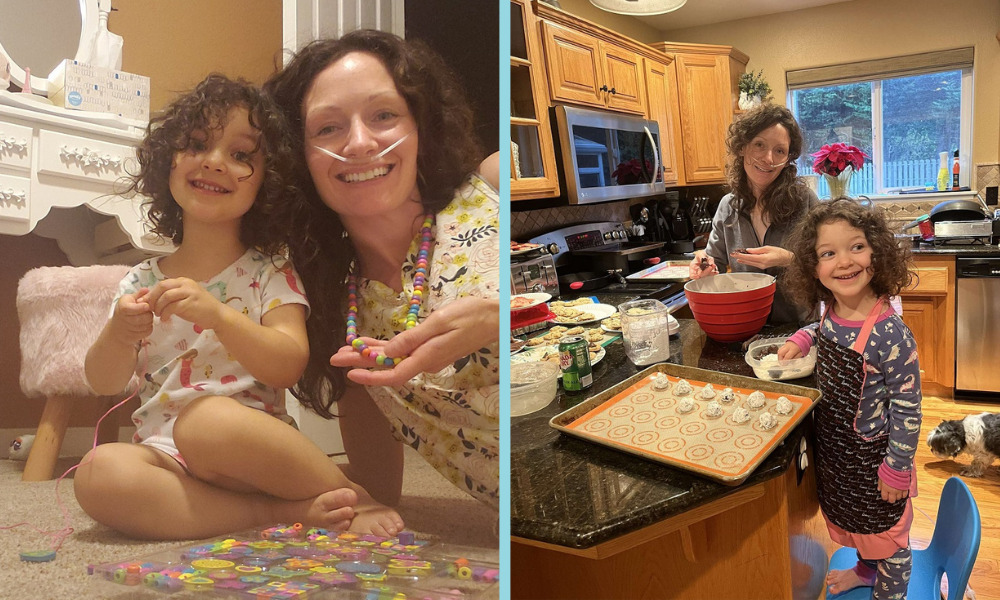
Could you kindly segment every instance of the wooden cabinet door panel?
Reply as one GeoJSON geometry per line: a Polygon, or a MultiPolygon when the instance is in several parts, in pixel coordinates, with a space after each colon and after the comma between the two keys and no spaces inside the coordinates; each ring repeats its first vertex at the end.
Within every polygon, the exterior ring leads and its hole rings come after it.
{"type": "Polygon", "coordinates": [[[605,107],[604,92],[600,91],[602,80],[599,41],[589,36],[542,21],[542,30],[548,75],[550,97],[554,102],[565,101],[579,103],[599,107],[605,107]]]}
{"type": "Polygon", "coordinates": [[[676,141],[676,100],[670,101],[676,95],[676,85],[672,65],[666,65],[647,58],[645,62],[645,76],[647,91],[647,118],[658,122],[660,138],[660,158],[663,169],[664,182],[669,185],[678,184],[679,178],[676,141]]]}
{"type": "Polygon", "coordinates": [[[941,344],[940,336],[943,330],[941,323],[936,319],[942,299],[934,297],[914,296],[907,296],[902,298],[903,311],[902,318],[904,322],[911,331],[916,341],[921,373],[921,384],[930,383],[944,384],[939,378],[939,365],[940,359],[938,349],[941,344]]]}
{"type": "Polygon", "coordinates": [[[729,104],[730,92],[725,61],[727,57],[708,55],[685,55],[677,54],[675,64],[680,100],[685,180],[689,184],[721,181],[725,179],[725,136],[732,119],[731,108],[729,104]]]}
{"type": "Polygon", "coordinates": [[[605,84],[609,90],[605,96],[608,108],[644,115],[646,111],[645,86],[640,58],[636,53],[608,44],[600,44],[604,61],[605,84]]]}

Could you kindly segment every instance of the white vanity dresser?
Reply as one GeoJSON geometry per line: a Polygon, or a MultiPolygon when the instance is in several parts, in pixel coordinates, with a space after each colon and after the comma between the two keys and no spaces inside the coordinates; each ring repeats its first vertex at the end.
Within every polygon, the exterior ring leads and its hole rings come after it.
{"type": "MultiPolygon", "coordinates": [[[[133,147],[142,139],[145,123],[127,122],[111,114],[71,110],[50,104],[43,97],[4,91],[0,91],[0,234],[19,236],[32,232],[56,240],[73,265],[122,263],[132,264],[152,255],[172,250],[147,233],[140,197],[126,198],[119,195],[125,188],[124,175],[138,171],[133,147]]],[[[11,81],[21,87],[27,75],[14,56],[31,56],[33,63],[50,67],[66,56],[84,60],[92,53],[92,41],[97,38],[101,10],[110,10],[109,0],[72,0],[55,15],[37,13],[31,17],[36,22],[55,23],[57,16],[66,21],[62,32],[53,23],[49,44],[38,44],[40,34],[19,40],[22,29],[0,27],[0,57],[10,61],[11,81]],[[65,40],[68,46],[53,49],[54,40],[65,40]],[[36,56],[36,50],[52,51],[51,57],[36,56]]],[[[46,92],[49,82],[34,71],[30,78],[33,91],[46,92]]],[[[45,10],[42,3],[32,10],[45,10]]]]}
{"type": "Polygon", "coordinates": [[[137,168],[133,146],[143,137],[140,129],[128,126],[118,127],[84,121],[53,106],[23,107],[13,106],[17,94],[3,94],[0,98],[0,234],[21,235],[32,232],[55,239],[74,265],[104,263],[133,263],[145,256],[170,251],[146,231],[142,215],[141,198],[124,198],[117,194],[125,188],[123,176],[137,168]]]}

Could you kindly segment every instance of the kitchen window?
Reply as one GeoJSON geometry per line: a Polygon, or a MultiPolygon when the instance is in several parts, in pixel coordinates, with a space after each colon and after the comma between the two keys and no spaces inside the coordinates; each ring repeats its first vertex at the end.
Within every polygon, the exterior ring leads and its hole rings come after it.
{"type": "MultiPolygon", "coordinates": [[[[870,157],[851,180],[849,195],[875,195],[930,186],[935,190],[940,166],[940,153],[947,152],[948,189],[951,185],[953,154],[958,149],[960,160],[960,185],[969,186],[971,169],[972,73],[973,48],[965,48],[786,72],[788,103],[804,133],[804,150],[797,163],[800,175],[813,174],[811,154],[825,144],[842,142],[859,147],[870,157]]],[[[819,178],[819,195],[824,198],[829,192],[826,182],[819,178]]]]}

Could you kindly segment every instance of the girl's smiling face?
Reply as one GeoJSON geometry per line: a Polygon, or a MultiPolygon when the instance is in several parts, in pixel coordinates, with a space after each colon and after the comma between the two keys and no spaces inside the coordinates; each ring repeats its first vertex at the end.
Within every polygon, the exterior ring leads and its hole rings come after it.
{"type": "Polygon", "coordinates": [[[399,92],[391,75],[379,59],[369,53],[351,52],[330,65],[317,76],[304,98],[302,107],[306,158],[313,181],[325,204],[340,215],[373,216],[417,198],[417,125],[404,98],[399,92]],[[330,155],[319,148],[346,158],[346,162],[330,155]],[[383,155],[378,156],[396,142],[400,143],[383,155]]]}
{"type": "Polygon", "coordinates": [[[872,278],[872,249],[863,231],[850,225],[846,220],[838,220],[821,224],[817,229],[816,252],[817,257],[816,276],[820,283],[832,293],[838,302],[857,306],[859,300],[873,293],[869,285],[872,278]]]}
{"type": "Polygon", "coordinates": [[[259,150],[260,132],[250,125],[248,109],[237,107],[229,111],[225,123],[207,130],[198,130],[191,133],[188,149],[175,153],[169,179],[169,185],[172,197],[183,211],[185,223],[203,222],[217,225],[234,224],[238,227],[241,219],[253,206],[264,177],[264,156],[259,150]]]}
{"type": "Polygon", "coordinates": [[[782,124],[776,124],[759,132],[743,149],[743,157],[744,167],[751,187],[755,194],[759,197],[765,189],[775,181],[783,168],[787,165],[789,150],[791,139],[787,129],[782,124]]]}

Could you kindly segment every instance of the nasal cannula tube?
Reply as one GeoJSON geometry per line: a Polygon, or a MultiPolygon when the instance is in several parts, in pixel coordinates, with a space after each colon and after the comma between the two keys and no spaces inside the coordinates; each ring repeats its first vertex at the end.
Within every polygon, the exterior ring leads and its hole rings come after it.
{"type": "Polygon", "coordinates": [[[318,145],[314,145],[314,148],[340,161],[351,164],[362,164],[375,161],[383,157],[409,137],[410,133],[407,133],[395,142],[374,156],[351,158],[344,157],[318,145]]]}

